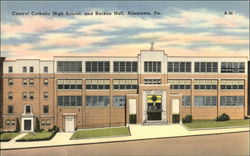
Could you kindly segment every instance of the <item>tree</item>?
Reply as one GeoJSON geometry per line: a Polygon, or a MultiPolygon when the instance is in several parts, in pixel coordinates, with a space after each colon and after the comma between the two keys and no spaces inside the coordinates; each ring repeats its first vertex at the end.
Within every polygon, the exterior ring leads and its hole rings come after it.
{"type": "Polygon", "coordinates": [[[20,127],[19,120],[20,119],[16,118],[16,131],[19,132],[20,131],[20,127]]]}
{"type": "Polygon", "coordinates": [[[36,132],[40,131],[40,123],[38,118],[36,117],[35,132],[36,130],[36,132]]]}

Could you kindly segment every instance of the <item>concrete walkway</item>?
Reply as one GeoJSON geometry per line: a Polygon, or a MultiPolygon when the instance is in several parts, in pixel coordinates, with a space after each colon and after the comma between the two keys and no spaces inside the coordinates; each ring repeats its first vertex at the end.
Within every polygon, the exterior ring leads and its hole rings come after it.
{"type": "Polygon", "coordinates": [[[25,142],[16,142],[14,141],[18,139],[25,135],[26,134],[21,134],[16,137],[9,142],[2,142],[1,145],[1,149],[13,149],[22,148],[43,147],[56,146],[65,145],[84,144],[109,142],[124,141],[138,140],[145,139],[159,138],[176,137],[188,136],[197,135],[218,134],[223,133],[240,132],[245,131],[249,131],[249,127],[230,128],[203,130],[199,130],[191,131],[187,129],[181,125],[177,124],[172,124],[174,125],[149,125],[145,126],[141,125],[129,125],[131,134],[131,136],[117,137],[101,138],[85,139],[73,140],[69,140],[73,133],[65,133],[61,132],[57,133],[55,137],[52,140],[48,141],[25,142]]]}

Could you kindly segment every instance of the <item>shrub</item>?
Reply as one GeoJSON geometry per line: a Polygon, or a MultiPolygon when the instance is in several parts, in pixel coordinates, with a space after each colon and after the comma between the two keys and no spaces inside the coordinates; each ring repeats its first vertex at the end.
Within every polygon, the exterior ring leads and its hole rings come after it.
{"type": "Polygon", "coordinates": [[[129,115],[129,123],[136,124],[136,115],[129,115]]]}
{"type": "Polygon", "coordinates": [[[188,123],[192,122],[192,115],[187,115],[182,119],[182,123],[188,123]]]}
{"type": "Polygon", "coordinates": [[[39,119],[36,117],[36,122],[34,131],[37,132],[41,132],[39,119]]]}
{"type": "Polygon", "coordinates": [[[216,118],[216,121],[226,121],[230,120],[230,119],[229,115],[228,115],[224,113],[222,114],[216,118]]]}

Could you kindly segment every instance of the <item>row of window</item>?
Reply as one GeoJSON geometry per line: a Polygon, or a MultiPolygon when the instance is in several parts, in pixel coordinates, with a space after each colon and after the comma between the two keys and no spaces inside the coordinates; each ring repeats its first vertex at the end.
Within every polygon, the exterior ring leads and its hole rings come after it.
{"type": "MultiPolygon", "coordinates": [[[[49,106],[48,105],[44,105],[43,108],[43,114],[48,114],[49,112],[49,106]]],[[[13,105],[8,105],[8,114],[13,114],[14,110],[13,105]]],[[[31,106],[30,105],[26,105],[25,108],[25,113],[27,114],[31,113],[31,106]]]]}
{"type": "MultiPolygon", "coordinates": [[[[5,125],[8,126],[15,126],[16,121],[12,119],[8,119],[6,120],[5,121],[5,125]]],[[[50,119],[44,120],[46,119],[42,119],[41,122],[41,126],[50,126],[51,124],[51,123],[50,119]]]]}
{"type": "MultiPolygon", "coordinates": [[[[220,106],[244,106],[244,96],[221,96],[220,99],[220,106]]],[[[194,96],[194,106],[216,106],[217,104],[217,96],[194,96]]],[[[182,101],[183,106],[190,106],[192,102],[191,101],[191,96],[183,96],[182,101]]]]}
{"type": "MultiPolygon", "coordinates": [[[[57,64],[57,71],[60,72],[82,72],[82,62],[80,61],[58,61],[57,64]]],[[[105,62],[99,61],[87,61],[85,65],[86,65],[85,68],[86,72],[110,72],[110,62],[106,61],[105,62]]],[[[245,63],[243,62],[221,62],[221,73],[244,73],[245,71],[245,63]]],[[[137,62],[125,61],[115,61],[113,64],[113,71],[116,72],[137,72],[138,70],[138,64],[137,62]]],[[[218,62],[195,62],[194,72],[218,72],[218,62]]],[[[168,62],[168,72],[191,72],[191,62],[168,62]]],[[[161,72],[161,62],[159,61],[145,61],[144,64],[144,72],[161,72]]],[[[27,73],[28,71],[28,67],[23,65],[22,69],[23,73],[27,73]]],[[[8,70],[9,73],[13,73],[13,67],[9,65],[8,70]]],[[[44,66],[43,71],[44,73],[48,73],[48,66],[44,66]]],[[[34,72],[34,68],[35,67],[31,66],[29,68],[29,72],[32,73],[34,72]]]]}
{"type": "MultiPolygon", "coordinates": [[[[29,98],[29,99],[33,100],[34,98],[34,92],[22,92],[22,99],[25,100],[29,98]]],[[[47,100],[49,97],[48,92],[43,92],[43,96],[44,100],[47,100]]],[[[13,92],[8,92],[8,99],[11,100],[13,99],[13,92]]]]}
{"type": "MultiPolygon", "coordinates": [[[[35,82],[34,84],[34,79],[22,79],[22,85],[24,86],[31,85],[29,86],[34,86],[35,82]]],[[[9,86],[13,86],[14,84],[14,83],[13,79],[8,79],[8,84],[9,86]]],[[[44,79],[44,83],[43,81],[44,86],[48,86],[48,79],[44,79]]]]}

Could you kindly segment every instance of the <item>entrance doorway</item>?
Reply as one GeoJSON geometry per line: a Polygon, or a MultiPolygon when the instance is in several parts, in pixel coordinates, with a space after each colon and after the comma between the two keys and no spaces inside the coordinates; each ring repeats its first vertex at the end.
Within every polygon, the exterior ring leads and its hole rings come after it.
{"type": "Polygon", "coordinates": [[[65,132],[74,132],[75,130],[74,116],[65,116],[65,132]]]}
{"type": "Polygon", "coordinates": [[[149,121],[162,120],[162,99],[161,95],[150,95],[148,96],[147,97],[147,120],[149,121]]]}
{"type": "Polygon", "coordinates": [[[24,120],[24,130],[30,131],[31,129],[31,120],[24,120]]]}

